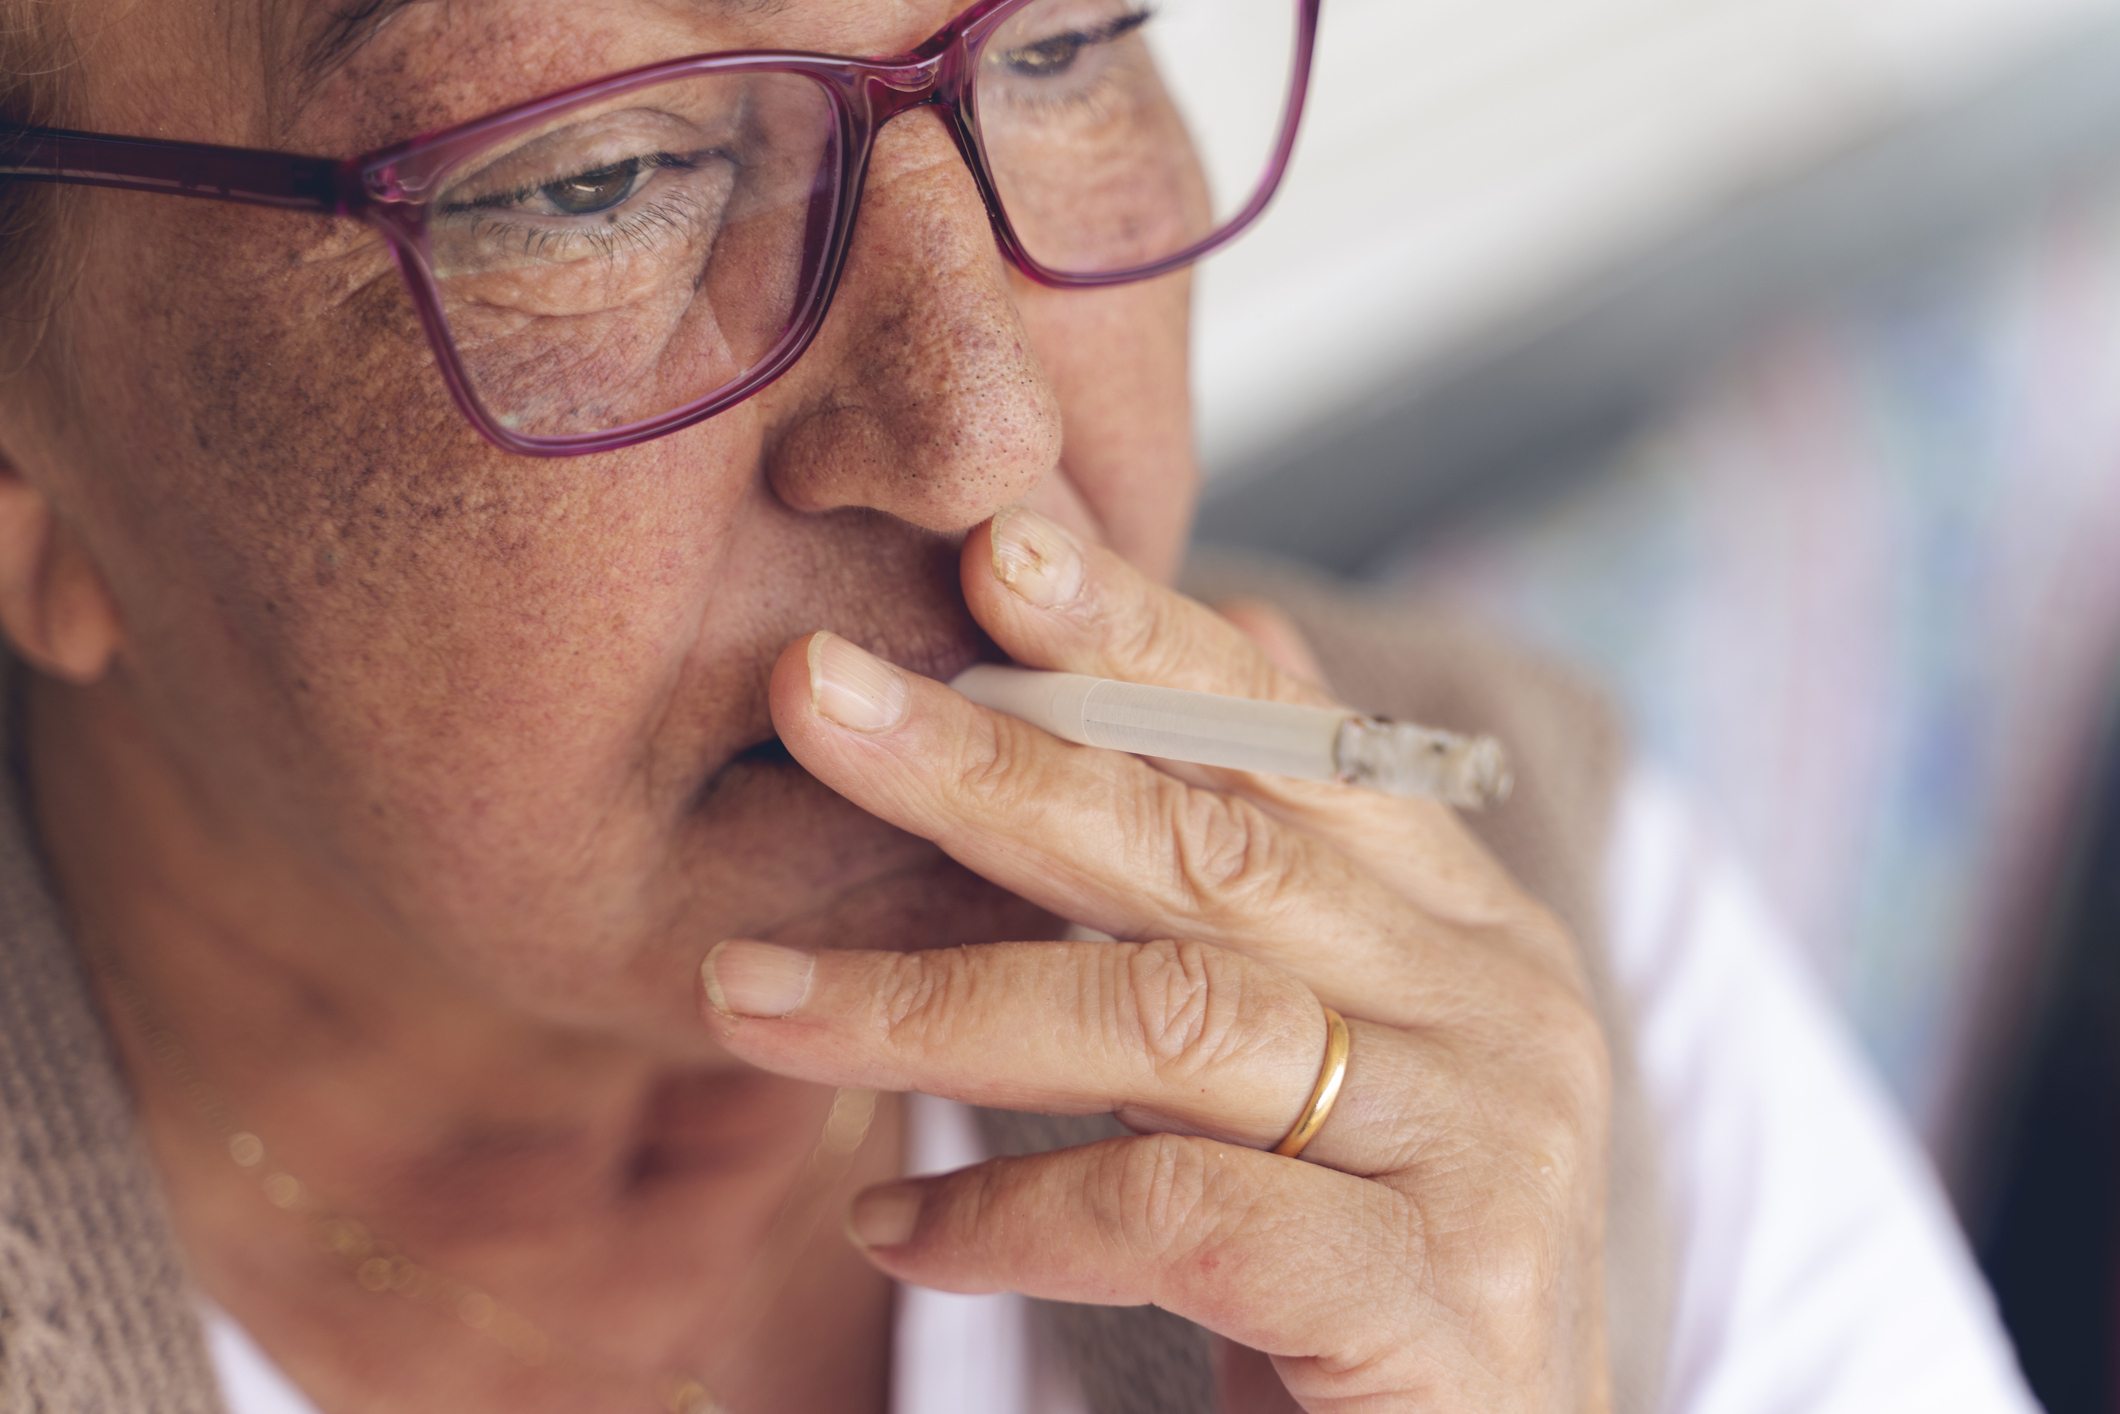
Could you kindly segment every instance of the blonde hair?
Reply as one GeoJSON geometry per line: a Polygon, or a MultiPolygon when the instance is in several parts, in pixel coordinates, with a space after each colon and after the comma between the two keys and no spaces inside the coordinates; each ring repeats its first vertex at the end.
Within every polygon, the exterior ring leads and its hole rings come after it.
{"type": "MultiPolygon", "coordinates": [[[[68,203],[64,188],[45,182],[0,180],[0,376],[17,373],[36,361],[53,314],[60,285],[61,226],[68,203]]],[[[64,126],[68,112],[68,82],[75,56],[66,16],[72,0],[0,0],[0,120],[43,126],[64,126]]]]}

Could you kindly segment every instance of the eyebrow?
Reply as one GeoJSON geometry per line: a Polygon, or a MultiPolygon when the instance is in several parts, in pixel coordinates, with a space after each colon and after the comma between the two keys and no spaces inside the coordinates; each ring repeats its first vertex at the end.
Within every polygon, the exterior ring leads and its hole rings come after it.
{"type": "Polygon", "coordinates": [[[391,21],[398,13],[423,0],[342,0],[331,11],[304,49],[297,68],[308,84],[314,84],[351,58],[391,21]]]}
{"type": "MultiPolygon", "coordinates": [[[[403,10],[432,0],[340,0],[305,47],[296,69],[308,85],[313,85],[353,57],[403,10]]],[[[704,8],[730,13],[776,14],[787,8],[787,0],[698,0],[704,8]]]]}

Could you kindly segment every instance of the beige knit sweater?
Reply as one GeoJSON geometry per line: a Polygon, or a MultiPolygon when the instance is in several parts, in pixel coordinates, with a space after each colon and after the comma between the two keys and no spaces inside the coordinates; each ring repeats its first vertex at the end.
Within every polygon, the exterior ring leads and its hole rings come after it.
{"type": "MultiPolygon", "coordinates": [[[[130,1100],[28,832],[19,786],[10,772],[0,804],[0,1414],[218,1414],[220,1404],[187,1279],[131,1116],[130,1100]]],[[[1627,1026],[1605,972],[1598,881],[1622,754],[1610,718],[1593,696],[1565,677],[1463,629],[1283,573],[1203,567],[1188,587],[1210,600],[1245,593],[1278,600],[1304,627],[1341,696],[1367,710],[1500,735],[1516,761],[1519,789],[1510,803],[1474,825],[1520,880],[1575,929],[1607,1020],[1617,1080],[1608,1223],[1608,1321],[1618,1414],[1654,1414],[1669,1318],[1670,1271],[1649,1123],[1633,1067],[1627,1026]]],[[[1208,1341],[1198,1329],[1156,1310],[1045,1306],[1055,1348],[1076,1367],[1097,1414],[1198,1414],[1213,1407],[1208,1341]]],[[[1098,1123],[983,1113],[983,1126],[997,1151],[1022,1152],[1095,1137],[1098,1123]]]]}

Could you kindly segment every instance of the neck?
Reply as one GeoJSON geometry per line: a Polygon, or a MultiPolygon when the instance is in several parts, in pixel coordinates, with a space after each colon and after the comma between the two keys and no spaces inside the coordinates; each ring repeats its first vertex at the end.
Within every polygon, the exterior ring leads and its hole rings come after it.
{"type": "Polygon", "coordinates": [[[837,1218],[854,1190],[897,1171],[897,1109],[888,1106],[840,1180],[797,1214],[782,1211],[824,1128],[832,1093],[723,1064],[679,1062],[625,1037],[555,1027],[464,986],[267,830],[247,830],[206,812],[115,687],[73,690],[39,679],[31,691],[27,744],[37,829],[114,1033],[183,1245],[200,1282],[322,1406],[643,1410],[643,1394],[677,1373],[695,1376],[732,1410],[880,1409],[887,1347],[889,1286],[844,1243],[837,1218]],[[353,1220],[461,1290],[478,1291],[538,1330],[552,1353],[537,1362],[408,1296],[377,1296],[318,1238],[320,1213],[353,1220]],[[302,1211],[277,1208],[258,1178],[268,1168],[301,1181],[302,1211]],[[248,1171],[229,1152],[237,1128],[262,1140],[270,1163],[248,1171]]]}

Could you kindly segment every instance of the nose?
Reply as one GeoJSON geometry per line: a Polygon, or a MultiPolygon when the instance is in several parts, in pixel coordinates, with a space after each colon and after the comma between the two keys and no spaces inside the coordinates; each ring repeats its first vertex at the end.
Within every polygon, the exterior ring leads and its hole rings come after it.
{"type": "Polygon", "coordinates": [[[795,368],[772,389],[766,473],[776,495],[791,508],[812,512],[867,506],[939,533],[964,530],[1022,497],[1055,467],[1062,447],[1059,402],[1026,334],[1010,290],[1017,277],[1001,256],[976,186],[936,112],[919,108],[892,122],[879,137],[842,283],[819,337],[795,368]]]}

